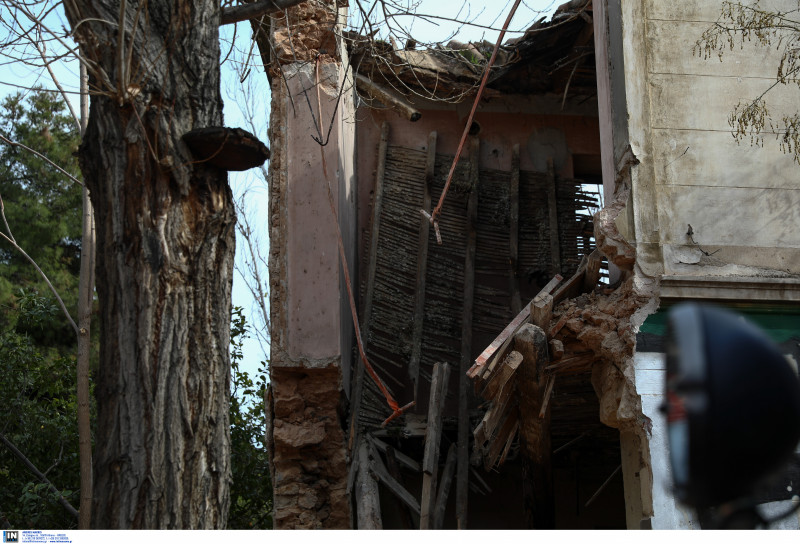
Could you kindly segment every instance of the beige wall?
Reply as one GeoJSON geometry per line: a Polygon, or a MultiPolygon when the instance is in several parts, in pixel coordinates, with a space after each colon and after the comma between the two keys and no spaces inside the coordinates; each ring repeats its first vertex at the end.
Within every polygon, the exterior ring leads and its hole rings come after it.
{"type": "MultiPolygon", "coordinates": [[[[632,169],[629,181],[632,191],[628,213],[619,218],[620,230],[636,243],[640,273],[663,280],[661,296],[678,296],[776,299],[800,299],[800,209],[800,167],[780,151],[773,135],[766,135],[764,148],[751,146],[748,140],[737,146],[726,119],[738,101],[756,98],[775,81],[778,58],[774,50],[752,45],[725,51],[721,62],[716,55],[707,60],[693,53],[694,44],[718,17],[722,2],[679,0],[665,2],[658,0],[609,0],[621,13],[625,110],[612,112],[616,132],[627,131],[628,145],[640,163],[632,169]],[[728,277],[738,277],[739,289],[726,284],[728,277]],[[694,243],[687,234],[688,225],[692,224],[694,243]],[[696,288],[702,278],[703,289],[696,288]]],[[[798,109],[800,91],[780,86],[767,95],[773,115],[798,109]]],[[[774,0],[763,4],[797,8],[794,0],[774,0]]]]}

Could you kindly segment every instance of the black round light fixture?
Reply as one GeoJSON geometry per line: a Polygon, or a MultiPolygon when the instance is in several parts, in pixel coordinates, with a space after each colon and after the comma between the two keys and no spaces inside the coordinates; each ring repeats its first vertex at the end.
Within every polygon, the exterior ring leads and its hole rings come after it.
{"type": "Polygon", "coordinates": [[[667,417],[671,464],[676,497],[682,502],[701,510],[753,495],[758,485],[781,468],[792,455],[800,437],[800,381],[784,356],[762,331],[739,315],[713,306],[688,303],[675,306],[668,314],[666,401],[664,407],[667,417]]]}

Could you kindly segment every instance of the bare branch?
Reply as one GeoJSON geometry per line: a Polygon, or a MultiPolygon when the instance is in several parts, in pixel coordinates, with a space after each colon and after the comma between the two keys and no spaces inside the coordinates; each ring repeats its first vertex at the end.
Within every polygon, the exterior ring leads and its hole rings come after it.
{"type": "Polygon", "coordinates": [[[301,3],[306,0],[263,0],[258,2],[222,9],[220,21],[220,25],[224,25],[231,24],[257,18],[267,14],[279,12],[301,3]]]}
{"type": "Polygon", "coordinates": [[[50,482],[44,474],[35,467],[27,457],[8,440],[4,434],[0,433],[0,440],[11,452],[15,456],[40,480],[48,486],[48,491],[58,496],[58,501],[70,514],[77,518],[78,512],[63,496],[59,490],[50,482]]]}

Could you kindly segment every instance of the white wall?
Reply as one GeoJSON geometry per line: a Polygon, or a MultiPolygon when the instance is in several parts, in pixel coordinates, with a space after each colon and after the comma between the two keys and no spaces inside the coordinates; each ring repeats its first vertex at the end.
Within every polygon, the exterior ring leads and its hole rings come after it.
{"type": "MultiPolygon", "coordinates": [[[[644,274],[690,284],[700,277],[724,284],[727,276],[750,278],[757,284],[764,278],[789,278],[792,291],[800,292],[800,186],[800,167],[780,151],[773,134],[767,134],[763,148],[750,146],[749,139],[737,146],[727,120],[734,106],[741,100],[752,100],[775,82],[780,51],[751,44],[725,51],[721,63],[716,54],[707,60],[692,52],[696,42],[718,18],[722,3],[693,0],[607,0],[620,11],[624,62],[624,106],[614,104],[613,120],[615,133],[627,131],[629,146],[640,162],[631,172],[631,212],[622,219],[621,229],[637,246],[638,264],[644,274]],[[691,223],[694,241],[686,234],[691,223]]],[[[778,86],[766,96],[774,117],[799,110],[800,92],[796,86],[778,86]]],[[[798,8],[796,0],[769,0],[761,3],[765,7],[798,8]]],[[[773,291],[756,292],[750,287],[746,298],[775,299],[781,296],[773,291]]],[[[680,289],[671,283],[661,296],[680,296],[680,289]]],[[[704,290],[703,296],[714,297],[713,286],[704,290]]]]}

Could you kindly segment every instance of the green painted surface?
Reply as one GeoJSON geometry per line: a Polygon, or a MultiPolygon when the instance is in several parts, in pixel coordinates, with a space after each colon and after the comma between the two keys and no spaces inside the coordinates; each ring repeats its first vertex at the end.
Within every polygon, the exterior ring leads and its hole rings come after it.
{"type": "MultiPolygon", "coordinates": [[[[782,343],[794,338],[800,338],[800,307],[778,306],[746,306],[742,305],[736,306],[732,305],[726,307],[741,314],[763,329],[774,342],[782,343]]],[[[668,307],[663,307],[657,312],[649,316],[640,328],[639,332],[652,334],[660,336],[664,336],[666,332],[666,326],[668,307]]]]}

